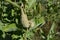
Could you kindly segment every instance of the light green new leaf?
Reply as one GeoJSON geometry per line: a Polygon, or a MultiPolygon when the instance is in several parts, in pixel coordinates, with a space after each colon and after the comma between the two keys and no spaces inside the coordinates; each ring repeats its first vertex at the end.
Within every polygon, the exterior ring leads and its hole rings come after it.
{"type": "Polygon", "coordinates": [[[15,24],[14,23],[4,26],[2,30],[6,32],[15,31],[17,30],[17,28],[15,24]]]}
{"type": "Polygon", "coordinates": [[[12,39],[20,37],[20,36],[13,34],[12,37],[12,39]]]}
{"type": "Polygon", "coordinates": [[[35,6],[33,5],[36,5],[36,0],[28,0],[27,3],[29,5],[26,5],[27,9],[29,9],[35,6]]]}

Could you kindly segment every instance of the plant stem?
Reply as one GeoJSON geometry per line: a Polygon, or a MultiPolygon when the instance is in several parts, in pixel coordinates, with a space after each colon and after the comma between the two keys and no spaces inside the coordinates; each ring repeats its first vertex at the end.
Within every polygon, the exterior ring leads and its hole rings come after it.
{"type": "Polygon", "coordinates": [[[13,2],[10,0],[4,0],[7,2],[13,5],[14,6],[15,6],[20,9],[20,7],[17,3],[13,2]]]}

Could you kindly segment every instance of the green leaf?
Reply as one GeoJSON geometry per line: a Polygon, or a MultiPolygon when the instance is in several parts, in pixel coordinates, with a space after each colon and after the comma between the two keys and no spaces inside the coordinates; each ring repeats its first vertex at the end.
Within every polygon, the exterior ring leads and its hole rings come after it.
{"type": "Polygon", "coordinates": [[[6,35],[5,32],[3,32],[2,36],[4,39],[6,35]]]}
{"type": "Polygon", "coordinates": [[[5,17],[9,15],[8,14],[4,14],[1,16],[5,17]]]}
{"type": "Polygon", "coordinates": [[[13,34],[12,36],[13,40],[15,38],[21,37],[20,36],[13,34]]]}
{"type": "Polygon", "coordinates": [[[53,40],[54,35],[56,26],[55,22],[53,22],[53,23],[50,30],[48,35],[47,36],[47,40],[53,40]]]}
{"type": "Polygon", "coordinates": [[[39,17],[35,18],[35,23],[37,26],[41,24],[43,24],[41,25],[45,24],[45,22],[44,17],[39,17]]]}
{"type": "Polygon", "coordinates": [[[0,30],[2,30],[4,24],[0,21],[0,30]]]}
{"type": "Polygon", "coordinates": [[[16,24],[18,24],[18,19],[16,17],[16,24]]]}
{"type": "Polygon", "coordinates": [[[37,1],[35,0],[29,0],[29,2],[28,5],[29,3],[29,8],[37,1]]]}
{"type": "Polygon", "coordinates": [[[34,35],[32,31],[31,33],[30,31],[26,33],[26,37],[29,38],[30,38],[34,35]]]}
{"type": "Polygon", "coordinates": [[[27,9],[29,9],[35,6],[33,5],[36,5],[36,0],[28,0],[27,3],[29,5],[26,5],[27,9]]]}
{"type": "Polygon", "coordinates": [[[38,26],[41,27],[45,24],[45,22],[44,17],[40,17],[40,15],[38,18],[38,16],[34,18],[35,23],[34,27],[32,27],[29,29],[30,31],[38,27],[38,26]]]}
{"type": "Polygon", "coordinates": [[[7,24],[9,25],[4,26],[2,30],[6,32],[15,31],[17,30],[17,28],[15,24],[13,23],[11,24],[7,24]]]}
{"type": "Polygon", "coordinates": [[[11,15],[14,16],[14,12],[15,13],[13,9],[10,11],[12,12],[11,15]]]}

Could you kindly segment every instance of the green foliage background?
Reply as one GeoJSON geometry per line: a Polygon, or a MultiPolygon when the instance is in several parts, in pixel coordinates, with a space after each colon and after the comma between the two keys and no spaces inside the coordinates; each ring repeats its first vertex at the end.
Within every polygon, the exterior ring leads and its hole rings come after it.
{"type": "Polygon", "coordinates": [[[0,0],[0,40],[59,40],[60,37],[56,36],[55,37],[56,33],[58,33],[58,29],[60,26],[59,27],[60,21],[60,0],[0,0]],[[23,27],[21,21],[21,9],[20,9],[22,2],[24,5],[24,11],[27,15],[29,20],[33,19],[35,23],[35,26],[29,29],[28,30],[28,31],[25,30],[27,29],[23,27]]]}

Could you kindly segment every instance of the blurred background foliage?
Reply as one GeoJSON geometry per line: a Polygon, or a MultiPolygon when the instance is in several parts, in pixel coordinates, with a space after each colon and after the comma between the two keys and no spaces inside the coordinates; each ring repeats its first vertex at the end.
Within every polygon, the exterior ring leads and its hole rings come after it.
{"type": "Polygon", "coordinates": [[[60,38],[60,0],[0,0],[0,40],[59,40],[60,38]],[[22,23],[21,22],[21,9],[20,9],[22,2],[24,5],[23,10],[24,8],[24,13],[27,15],[28,19],[29,20],[33,20],[31,21],[35,23],[31,24],[35,26],[29,28],[27,32],[27,30],[28,29],[24,28],[22,23]]]}

